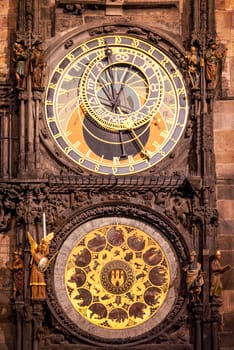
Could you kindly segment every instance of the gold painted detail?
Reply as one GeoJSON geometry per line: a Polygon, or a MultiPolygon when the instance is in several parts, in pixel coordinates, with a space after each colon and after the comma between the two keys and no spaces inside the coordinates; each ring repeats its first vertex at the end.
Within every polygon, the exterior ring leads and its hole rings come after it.
{"type": "Polygon", "coordinates": [[[68,298],[76,311],[83,317],[91,323],[107,329],[120,329],[136,326],[143,323],[156,314],[160,307],[165,301],[169,288],[170,275],[168,262],[165,253],[162,248],[152,237],[141,230],[131,226],[117,224],[105,226],[90,232],[76,244],[72,250],[67,261],[65,275],[65,281],[68,298]]]}
{"type": "Polygon", "coordinates": [[[131,267],[127,262],[119,260],[114,260],[104,265],[103,270],[102,268],[100,279],[103,286],[106,290],[107,291],[114,294],[121,294],[125,293],[132,287],[134,280],[134,276],[133,271],[131,267]]]}

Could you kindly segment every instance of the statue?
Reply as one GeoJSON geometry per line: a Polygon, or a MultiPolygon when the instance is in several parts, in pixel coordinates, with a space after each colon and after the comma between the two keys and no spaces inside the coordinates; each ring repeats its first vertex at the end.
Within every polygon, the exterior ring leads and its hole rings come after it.
{"type": "Polygon", "coordinates": [[[25,46],[24,45],[23,41],[19,41],[21,42],[16,42],[13,47],[13,60],[16,64],[15,75],[17,83],[17,84],[16,88],[20,90],[24,90],[26,86],[25,78],[27,75],[27,64],[28,54],[25,46]]]}
{"type": "Polygon", "coordinates": [[[34,90],[44,91],[44,80],[46,63],[45,60],[45,53],[42,46],[42,41],[38,40],[34,43],[33,48],[31,54],[31,60],[32,80],[32,86],[34,90]]]}
{"type": "Polygon", "coordinates": [[[193,88],[197,88],[199,87],[200,73],[200,67],[201,63],[200,58],[198,54],[197,49],[195,46],[191,46],[190,52],[188,53],[186,57],[188,64],[188,72],[192,85],[193,88]]]}
{"type": "Polygon", "coordinates": [[[212,39],[208,44],[208,48],[206,53],[205,56],[205,64],[206,80],[210,88],[214,89],[217,87],[218,79],[218,75],[221,61],[225,55],[226,49],[224,48],[220,45],[218,46],[212,39]]]}
{"type": "Polygon", "coordinates": [[[214,257],[211,259],[210,266],[210,296],[212,300],[215,299],[220,299],[222,295],[223,286],[222,284],[221,277],[223,273],[231,269],[231,265],[228,264],[224,266],[221,266],[221,251],[217,250],[214,257]]]}
{"type": "Polygon", "coordinates": [[[36,243],[33,238],[29,232],[27,232],[28,239],[30,244],[30,248],[32,257],[31,262],[31,273],[30,277],[31,295],[32,299],[46,299],[46,285],[44,276],[44,272],[49,262],[47,258],[49,251],[49,247],[50,243],[54,236],[54,232],[50,233],[43,238],[41,240],[39,244],[36,243]]]}
{"type": "Polygon", "coordinates": [[[177,223],[179,223],[179,222],[184,226],[188,225],[187,224],[188,219],[190,211],[189,204],[188,200],[182,197],[182,196],[179,192],[175,192],[174,195],[169,198],[168,199],[166,209],[166,214],[177,223]]]}
{"type": "Polygon", "coordinates": [[[201,292],[201,287],[204,283],[204,277],[203,279],[204,274],[201,270],[201,265],[200,263],[196,261],[196,255],[197,255],[195,251],[190,252],[190,259],[186,266],[183,267],[184,272],[185,270],[186,276],[186,285],[187,293],[189,294],[191,303],[192,302],[199,302],[200,300],[199,296],[201,292]]]}
{"type": "Polygon", "coordinates": [[[24,265],[22,257],[20,252],[19,251],[15,251],[13,255],[13,258],[12,263],[7,262],[6,265],[9,270],[12,271],[13,277],[14,287],[14,297],[23,297],[24,287],[24,265]]]}

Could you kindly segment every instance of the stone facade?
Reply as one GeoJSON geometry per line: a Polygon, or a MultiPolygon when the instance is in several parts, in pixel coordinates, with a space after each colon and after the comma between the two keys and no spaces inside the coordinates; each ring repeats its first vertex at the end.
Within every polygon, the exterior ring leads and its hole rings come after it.
{"type": "MultiPolygon", "coordinates": [[[[224,65],[224,69],[222,79],[222,98],[217,100],[215,104],[214,115],[214,145],[216,160],[216,176],[217,174],[216,186],[217,206],[219,213],[218,242],[218,247],[223,253],[223,257],[224,265],[227,261],[234,267],[234,243],[233,239],[234,229],[234,148],[233,140],[234,134],[234,87],[233,83],[234,79],[234,73],[232,68],[234,60],[233,31],[234,9],[234,1],[216,1],[216,25],[217,35],[220,41],[224,42],[227,48],[227,56],[224,65]]],[[[222,311],[223,319],[222,327],[223,333],[221,339],[222,346],[233,348],[234,316],[234,270],[232,269],[228,274],[224,275],[223,281],[224,285],[224,301],[222,311]]]]}
{"type": "MultiPolygon", "coordinates": [[[[225,60],[223,60],[222,75],[219,85],[220,89],[212,110],[213,114],[213,135],[215,159],[215,170],[216,174],[215,193],[210,193],[211,201],[216,197],[216,205],[218,212],[218,225],[211,223],[211,236],[215,231],[216,237],[210,237],[210,250],[204,249],[204,270],[208,270],[207,257],[214,253],[215,248],[222,251],[222,264],[230,264],[234,267],[234,149],[233,141],[234,133],[234,57],[234,0],[215,0],[215,10],[217,43],[224,45],[227,49],[225,60]]],[[[91,1],[84,2],[84,6],[73,1],[66,1],[71,4],[67,7],[65,1],[44,0],[34,2],[36,15],[34,19],[31,28],[42,40],[46,49],[51,49],[55,36],[58,43],[60,38],[68,37],[73,29],[82,26],[92,26],[94,22],[98,30],[100,23],[118,23],[122,17],[126,23],[144,24],[146,29],[159,27],[174,42],[181,42],[188,51],[190,38],[189,29],[190,24],[189,17],[190,9],[187,1],[147,1],[147,6],[142,7],[135,5],[133,1],[128,0],[128,6],[122,7],[122,1],[107,1],[106,8],[100,0],[96,5],[91,1]],[[183,35],[183,44],[181,39],[183,35]]],[[[44,186],[43,181],[38,180],[49,171],[58,176],[63,174],[60,164],[56,163],[54,155],[49,154],[44,144],[40,148],[40,154],[35,162],[35,157],[29,154],[28,160],[30,173],[25,186],[31,183],[35,173],[39,174],[36,187],[27,188],[27,200],[20,203],[29,203],[29,207],[37,211],[42,202],[48,198],[45,188],[51,191],[50,198],[51,206],[56,204],[58,208],[55,215],[52,209],[50,227],[59,229],[67,215],[73,215],[79,207],[83,208],[85,216],[86,206],[101,206],[106,197],[111,202],[116,200],[120,202],[126,198],[131,204],[133,208],[143,203],[151,209],[158,209],[175,223],[186,239],[188,235],[183,219],[189,212],[188,197],[183,198],[184,210],[182,220],[173,197],[169,195],[170,203],[166,205],[157,195],[157,189],[160,185],[155,184],[156,192],[152,193],[150,185],[145,189],[145,193],[132,197],[131,186],[127,184],[125,198],[121,193],[121,189],[117,189],[115,193],[110,194],[106,188],[99,194],[87,190],[85,185],[75,187],[74,193],[70,194],[66,179],[62,185],[65,193],[60,193],[54,179],[44,186]],[[58,221],[53,227],[54,221],[53,214],[58,221]],[[34,206],[30,207],[32,201],[34,206]]],[[[0,350],[16,350],[16,344],[11,336],[15,329],[16,320],[12,311],[11,301],[13,284],[11,271],[5,264],[12,260],[12,255],[18,242],[15,236],[16,228],[18,237],[20,236],[21,222],[15,222],[15,215],[12,220],[10,213],[14,212],[10,203],[3,203],[1,211],[2,231],[0,238],[0,350]]],[[[14,68],[12,62],[12,49],[18,27],[24,22],[24,14],[21,1],[11,0],[0,2],[0,25],[2,29],[0,41],[0,83],[2,87],[3,95],[0,101],[1,128],[8,118],[5,106],[14,87],[12,83],[14,68]],[[20,11],[22,16],[17,16],[20,11]],[[3,94],[7,89],[7,95],[3,94]]],[[[221,311],[221,321],[218,326],[220,331],[219,345],[211,350],[223,349],[228,350],[233,349],[234,323],[234,268],[224,274],[223,279],[224,290],[221,311]]],[[[2,178],[6,180],[13,175],[17,180],[16,158],[9,172],[7,161],[2,162],[5,168],[1,170],[2,178]]],[[[34,305],[34,316],[39,325],[40,308],[34,305]]],[[[40,92],[34,90],[34,100],[35,106],[41,98],[40,92]]],[[[30,134],[30,125],[28,125],[28,143],[25,150],[30,149],[32,138],[30,134]]],[[[179,348],[181,334],[172,334],[179,348]]],[[[23,316],[26,325],[31,322],[30,313],[23,316]]],[[[24,169],[21,168],[20,179],[16,184],[24,181],[24,169]]],[[[47,138],[46,131],[42,130],[42,138],[46,142],[47,138]]],[[[215,214],[211,213],[209,218],[211,222],[215,221],[215,214]]],[[[199,186],[194,178],[195,191],[199,192],[199,186]]],[[[35,346],[39,346],[39,337],[37,333],[35,346]]],[[[21,208],[19,204],[17,216],[22,219],[20,212],[21,208]]],[[[20,101],[27,101],[27,96],[21,96],[20,101]]],[[[14,187],[9,197],[14,200],[14,187]]],[[[198,308],[194,317],[201,317],[198,308]]],[[[27,102],[21,102],[21,111],[27,102]]],[[[174,171],[170,157],[169,167],[174,171]]],[[[1,159],[9,157],[7,156],[1,153],[1,159]]],[[[189,187],[189,196],[194,193],[189,187]]],[[[28,217],[33,217],[33,213],[27,213],[28,217]]],[[[34,228],[33,224],[29,221],[29,227],[34,228]]],[[[196,213],[199,221],[201,213],[196,213]]],[[[104,185],[110,189],[112,184],[104,185]]],[[[192,349],[184,347],[181,344],[181,349],[192,349]]],[[[1,129],[1,138],[5,139],[1,129]]],[[[209,293],[204,287],[204,294],[209,293]]],[[[66,162],[64,168],[67,176],[66,162]]],[[[125,207],[119,209],[124,213],[125,207]]],[[[30,259],[28,250],[26,258],[30,259]]],[[[19,303],[17,307],[23,312],[19,303]]],[[[4,150],[4,140],[1,144],[4,150]]],[[[57,159],[62,158],[59,153],[57,159]]],[[[39,122],[42,116],[38,115],[39,122]]],[[[9,153],[12,151],[6,146],[9,153]]],[[[70,43],[64,42],[69,47],[70,43]]],[[[198,343],[196,349],[200,349],[198,343]]],[[[52,291],[53,286],[49,285],[52,291]]]]}
{"type": "Polygon", "coordinates": [[[6,2],[1,2],[0,7],[0,24],[1,28],[0,49],[0,77],[1,81],[6,81],[9,77],[10,68],[9,63],[9,59],[11,56],[11,51],[13,39],[12,34],[16,30],[17,8],[17,1],[4,1],[6,2]]]}
{"type": "MultiPolygon", "coordinates": [[[[11,314],[10,305],[10,291],[12,284],[10,271],[6,268],[6,264],[10,257],[10,250],[13,249],[10,237],[11,233],[10,232],[6,235],[1,235],[0,240],[0,287],[1,291],[0,295],[0,324],[1,322],[0,331],[0,349],[6,349],[13,348],[13,343],[11,337],[13,329],[10,323],[11,314]]],[[[8,85],[11,71],[10,65],[12,48],[14,38],[12,34],[15,32],[17,20],[17,1],[2,1],[0,4],[0,25],[1,29],[0,48],[0,85],[8,85]]],[[[3,110],[1,102],[0,110],[2,121],[3,116],[2,112],[3,110]]]]}

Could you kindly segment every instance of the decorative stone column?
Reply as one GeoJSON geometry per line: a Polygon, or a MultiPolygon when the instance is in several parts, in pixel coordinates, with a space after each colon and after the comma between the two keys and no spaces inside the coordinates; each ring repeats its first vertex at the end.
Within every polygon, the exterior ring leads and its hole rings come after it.
{"type": "Polygon", "coordinates": [[[220,348],[219,339],[219,333],[220,315],[220,308],[222,304],[222,302],[221,301],[217,301],[212,303],[211,304],[211,338],[212,350],[217,350],[220,348]]]}
{"type": "Polygon", "coordinates": [[[193,326],[193,340],[192,342],[194,346],[193,349],[196,350],[201,350],[202,348],[202,330],[203,310],[203,304],[201,303],[192,303],[190,309],[191,317],[193,326]]]}
{"type": "Polygon", "coordinates": [[[16,320],[16,332],[17,336],[16,338],[16,342],[15,347],[16,345],[16,350],[22,350],[23,330],[22,324],[24,308],[24,302],[22,301],[15,301],[14,304],[15,302],[16,320]]]}
{"type": "Polygon", "coordinates": [[[42,337],[44,332],[42,324],[44,319],[44,300],[38,300],[40,299],[36,300],[32,300],[33,310],[33,345],[32,349],[35,350],[39,350],[40,348],[41,337],[42,337]]]}

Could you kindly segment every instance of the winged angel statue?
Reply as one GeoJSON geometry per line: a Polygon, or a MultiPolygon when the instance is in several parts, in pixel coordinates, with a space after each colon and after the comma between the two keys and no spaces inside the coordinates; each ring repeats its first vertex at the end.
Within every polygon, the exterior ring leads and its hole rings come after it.
{"type": "Polygon", "coordinates": [[[49,253],[49,249],[50,243],[54,236],[54,233],[52,232],[43,237],[38,245],[31,235],[28,231],[27,233],[28,238],[30,245],[30,249],[32,258],[31,259],[31,267],[30,282],[32,297],[32,299],[46,299],[46,285],[44,275],[44,273],[48,266],[50,262],[47,257],[49,253]]]}

